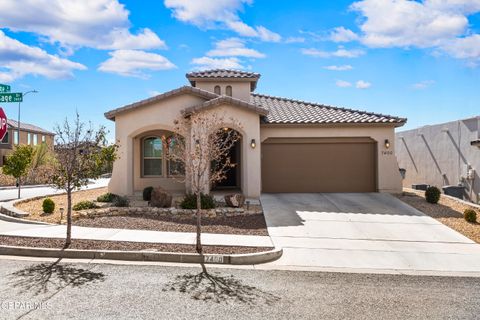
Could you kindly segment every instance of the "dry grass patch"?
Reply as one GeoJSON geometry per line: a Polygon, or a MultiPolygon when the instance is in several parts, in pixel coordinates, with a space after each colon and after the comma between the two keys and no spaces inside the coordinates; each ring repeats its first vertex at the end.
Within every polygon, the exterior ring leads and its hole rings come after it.
{"type": "Polygon", "coordinates": [[[413,207],[429,216],[433,217],[442,223],[462,234],[474,241],[480,243],[480,223],[470,223],[466,221],[463,216],[464,209],[472,209],[479,213],[479,209],[473,207],[458,201],[445,197],[442,195],[438,204],[430,204],[425,200],[423,191],[412,191],[410,190],[398,196],[398,198],[413,207]]]}
{"type": "MultiPolygon", "coordinates": [[[[42,205],[43,201],[46,197],[31,201],[23,202],[15,206],[15,207],[30,214],[25,218],[27,219],[46,222],[51,223],[58,223],[60,220],[60,208],[65,208],[64,217],[65,219],[67,204],[67,198],[66,193],[62,195],[57,195],[49,197],[55,202],[55,211],[51,214],[47,214],[43,213],[42,205]]],[[[81,201],[87,200],[94,201],[99,196],[107,192],[107,187],[95,189],[79,191],[72,193],[72,206],[81,201]]]]}

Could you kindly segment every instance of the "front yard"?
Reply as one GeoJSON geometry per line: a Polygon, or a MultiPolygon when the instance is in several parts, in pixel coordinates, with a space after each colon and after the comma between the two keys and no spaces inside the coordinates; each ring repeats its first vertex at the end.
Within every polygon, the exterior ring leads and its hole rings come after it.
{"type": "MultiPolygon", "coordinates": [[[[131,208],[118,208],[123,212],[114,214],[101,209],[91,210],[73,211],[74,225],[86,227],[130,229],[175,232],[196,232],[196,218],[190,214],[173,214],[164,210],[145,207],[133,207],[131,208]]],[[[202,232],[207,233],[268,236],[268,233],[264,217],[260,207],[251,205],[254,213],[242,214],[231,214],[226,207],[220,210],[228,213],[214,216],[202,216],[202,232]]],[[[56,204],[53,214],[43,214],[42,203],[44,198],[18,203],[17,208],[30,214],[26,218],[32,220],[58,224],[61,216],[60,208],[65,208],[62,223],[65,223],[66,213],[66,195],[59,195],[50,197],[56,204]]],[[[97,197],[106,193],[108,188],[97,189],[74,192],[72,196],[73,204],[86,200],[95,201],[97,197]]],[[[187,210],[177,210],[183,213],[187,210]]],[[[97,203],[101,206],[106,204],[97,203]]]]}
{"type": "Polygon", "coordinates": [[[408,190],[404,191],[402,195],[398,195],[398,198],[413,207],[429,216],[430,216],[474,241],[480,243],[480,223],[470,223],[466,221],[463,216],[464,209],[474,209],[480,216],[480,210],[456,200],[443,196],[442,195],[438,204],[430,204],[425,199],[423,191],[408,190]]]}

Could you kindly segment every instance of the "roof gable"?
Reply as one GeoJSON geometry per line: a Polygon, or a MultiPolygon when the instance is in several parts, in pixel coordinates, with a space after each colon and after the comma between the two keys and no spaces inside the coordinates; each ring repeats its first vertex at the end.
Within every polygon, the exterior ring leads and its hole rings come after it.
{"type": "Polygon", "coordinates": [[[209,70],[199,71],[187,73],[186,76],[192,86],[196,86],[196,81],[216,81],[220,80],[239,81],[246,81],[250,82],[251,91],[255,90],[258,80],[261,76],[259,73],[249,72],[239,70],[229,69],[213,69],[209,70]]]}
{"type": "Polygon", "coordinates": [[[183,114],[188,115],[198,111],[207,110],[219,105],[224,104],[229,104],[237,106],[258,113],[259,115],[266,116],[270,112],[266,109],[251,103],[238,99],[227,96],[221,96],[205,102],[199,105],[193,106],[186,109],[182,111],[183,114]]]}
{"type": "Polygon", "coordinates": [[[189,86],[185,86],[169,91],[153,97],[146,99],[118,108],[109,111],[104,114],[106,118],[113,121],[115,120],[115,116],[121,113],[142,107],[171,97],[178,96],[184,94],[190,94],[194,95],[210,100],[218,97],[218,95],[210,92],[193,87],[189,86]]]}

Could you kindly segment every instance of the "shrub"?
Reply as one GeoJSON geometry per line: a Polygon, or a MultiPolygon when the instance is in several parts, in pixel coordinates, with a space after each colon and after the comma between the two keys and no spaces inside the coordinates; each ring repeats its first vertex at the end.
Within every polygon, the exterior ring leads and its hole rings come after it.
{"type": "MultiPolygon", "coordinates": [[[[196,195],[194,194],[187,194],[184,198],[180,204],[181,208],[186,209],[195,209],[197,208],[196,199],[196,195]]],[[[210,209],[215,208],[215,201],[212,195],[201,194],[201,205],[202,209],[210,209]]]]}
{"type": "Polygon", "coordinates": [[[102,195],[101,195],[97,198],[97,202],[105,202],[109,203],[114,201],[115,197],[117,197],[118,196],[112,193],[106,193],[102,195]]]}
{"type": "Polygon", "coordinates": [[[464,219],[468,222],[472,223],[476,223],[477,221],[477,215],[475,211],[471,209],[466,209],[464,212],[464,219]]]}
{"type": "Polygon", "coordinates": [[[92,209],[97,208],[96,204],[94,202],[87,200],[83,201],[81,201],[77,203],[73,206],[73,210],[77,211],[81,210],[92,209]]]}
{"type": "Polygon", "coordinates": [[[120,196],[116,196],[113,201],[113,205],[116,207],[129,207],[129,200],[125,197],[120,196]]]}
{"type": "Polygon", "coordinates": [[[146,201],[150,201],[151,199],[151,195],[154,188],[151,186],[144,188],[143,191],[143,200],[146,201]]]}
{"type": "Polygon", "coordinates": [[[440,199],[441,194],[440,190],[436,187],[432,186],[430,188],[429,186],[425,192],[425,195],[426,201],[433,204],[437,204],[440,199]]]}
{"type": "Polygon", "coordinates": [[[53,213],[55,209],[55,204],[53,200],[49,198],[45,198],[47,199],[44,199],[42,204],[43,212],[49,214],[53,213]]]}

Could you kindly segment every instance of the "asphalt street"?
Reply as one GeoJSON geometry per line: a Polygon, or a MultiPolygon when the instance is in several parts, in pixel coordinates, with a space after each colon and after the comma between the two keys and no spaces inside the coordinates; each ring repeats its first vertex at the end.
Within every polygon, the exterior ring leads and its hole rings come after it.
{"type": "Polygon", "coordinates": [[[209,268],[209,275],[202,274],[200,268],[156,265],[133,265],[50,262],[0,259],[0,319],[7,319],[245,319],[478,319],[480,312],[480,278],[469,278],[356,274],[209,268]]]}

